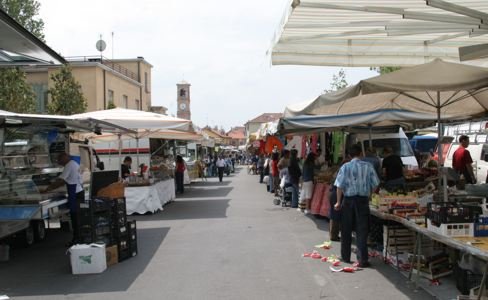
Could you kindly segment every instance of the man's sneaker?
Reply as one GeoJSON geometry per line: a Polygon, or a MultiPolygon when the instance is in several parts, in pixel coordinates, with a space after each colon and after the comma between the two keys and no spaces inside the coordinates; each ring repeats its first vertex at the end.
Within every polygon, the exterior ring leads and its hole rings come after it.
{"type": "Polygon", "coordinates": [[[300,207],[298,208],[297,209],[298,212],[302,212],[302,210],[300,207]]]}

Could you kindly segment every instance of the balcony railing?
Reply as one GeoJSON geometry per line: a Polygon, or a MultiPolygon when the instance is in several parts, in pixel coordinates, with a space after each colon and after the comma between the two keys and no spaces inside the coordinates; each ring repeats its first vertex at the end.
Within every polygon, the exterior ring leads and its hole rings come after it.
{"type": "Polygon", "coordinates": [[[115,62],[108,59],[104,57],[98,56],[75,56],[73,57],[65,57],[65,59],[69,62],[97,62],[102,64],[108,67],[118,73],[125,76],[138,82],[140,82],[139,77],[137,74],[115,62]]]}

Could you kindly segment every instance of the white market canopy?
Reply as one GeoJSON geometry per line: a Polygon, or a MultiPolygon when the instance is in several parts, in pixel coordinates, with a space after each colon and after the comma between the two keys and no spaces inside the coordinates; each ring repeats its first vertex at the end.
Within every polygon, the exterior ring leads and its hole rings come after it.
{"type": "MultiPolygon", "coordinates": [[[[465,60],[488,57],[488,0],[389,0],[290,0],[290,4],[274,39],[271,53],[272,65],[303,65],[364,67],[375,66],[408,66],[426,63],[436,58],[454,62],[465,60]]],[[[488,60],[478,60],[476,64],[488,65],[488,60]]]]}
{"type": "Polygon", "coordinates": [[[191,126],[191,121],[155,113],[121,108],[112,109],[90,112],[70,116],[76,118],[89,118],[107,122],[135,130],[143,136],[144,134],[139,131],[141,130],[146,130],[146,133],[153,132],[159,130],[165,130],[169,129],[174,130],[188,131],[191,126]]]}
{"type": "Polygon", "coordinates": [[[486,117],[488,113],[488,69],[462,64],[450,63],[437,59],[429,63],[412,67],[406,67],[394,72],[385,74],[361,81],[355,85],[339,91],[322,95],[312,101],[290,106],[285,109],[283,124],[288,120],[306,121],[310,124],[320,125],[324,128],[337,125],[341,122],[345,125],[362,125],[373,124],[383,121],[426,121],[430,120],[440,122],[486,117]],[[315,118],[301,119],[296,117],[307,115],[323,116],[322,123],[315,118]]]}

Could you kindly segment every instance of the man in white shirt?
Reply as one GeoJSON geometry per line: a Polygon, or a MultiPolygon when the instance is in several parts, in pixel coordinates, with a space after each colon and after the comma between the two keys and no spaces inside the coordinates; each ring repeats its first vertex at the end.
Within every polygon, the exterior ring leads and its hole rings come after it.
{"type": "Polygon", "coordinates": [[[80,167],[78,163],[71,159],[71,158],[67,153],[63,153],[58,156],[58,164],[64,166],[63,172],[56,181],[49,185],[43,192],[47,192],[60,187],[65,183],[68,195],[68,208],[69,206],[73,232],[73,238],[70,244],[74,244],[78,242],[79,236],[78,207],[80,202],[84,201],[84,193],[81,174],[80,173],[80,167]]]}
{"type": "Polygon", "coordinates": [[[224,168],[225,170],[225,161],[222,156],[219,156],[219,157],[216,163],[216,166],[218,170],[218,174],[219,180],[221,183],[223,179],[224,168]]]}

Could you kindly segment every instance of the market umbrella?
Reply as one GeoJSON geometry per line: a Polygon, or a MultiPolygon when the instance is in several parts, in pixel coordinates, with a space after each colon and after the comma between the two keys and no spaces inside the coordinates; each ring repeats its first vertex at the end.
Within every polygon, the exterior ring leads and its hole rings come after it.
{"type": "MultiPolygon", "coordinates": [[[[133,137],[136,139],[137,147],[138,148],[139,139],[146,136],[161,130],[177,130],[188,131],[191,127],[191,121],[189,120],[173,117],[156,113],[120,108],[116,108],[106,110],[96,111],[72,115],[71,117],[75,119],[84,119],[88,118],[97,120],[104,121],[137,131],[137,134],[133,137]]],[[[121,138],[122,134],[119,134],[119,159],[121,164],[121,146],[122,148],[121,138]]],[[[137,165],[139,165],[139,155],[137,155],[137,165]]]]}
{"type": "MultiPolygon", "coordinates": [[[[413,67],[403,68],[395,72],[384,74],[368,79],[360,81],[358,84],[337,92],[323,95],[312,101],[286,108],[285,115],[322,114],[348,114],[369,112],[382,109],[397,109],[427,114],[431,115],[433,120],[438,122],[438,137],[442,136],[440,124],[444,121],[467,119],[486,116],[488,109],[488,69],[474,66],[446,62],[436,59],[431,62],[413,67]]],[[[438,146],[439,158],[443,150],[438,146]]]]}
{"type": "Polygon", "coordinates": [[[283,148],[283,144],[279,138],[275,136],[268,136],[266,139],[265,148],[265,152],[268,153],[272,153],[274,149],[276,149],[280,152],[283,148]]]}

